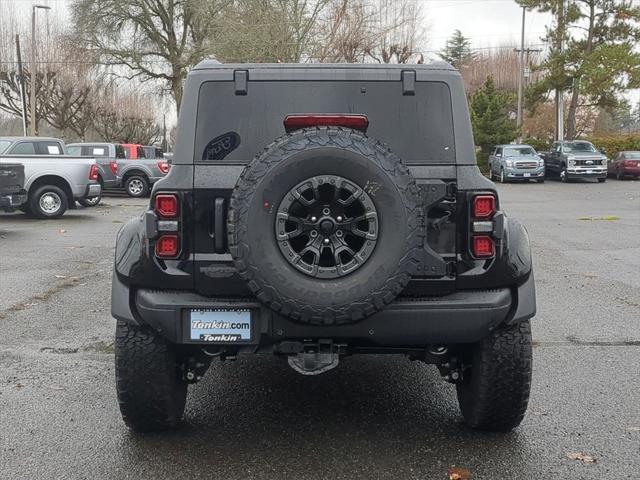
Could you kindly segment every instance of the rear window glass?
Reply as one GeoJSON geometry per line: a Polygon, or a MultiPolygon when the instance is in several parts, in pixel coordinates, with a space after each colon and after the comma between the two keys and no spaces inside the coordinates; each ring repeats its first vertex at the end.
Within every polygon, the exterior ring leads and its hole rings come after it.
{"type": "Polygon", "coordinates": [[[68,155],[75,156],[80,156],[81,154],[81,146],[67,146],[67,151],[68,155]]]}
{"type": "Polygon", "coordinates": [[[303,81],[257,81],[248,83],[248,95],[235,95],[234,82],[206,82],[201,86],[199,98],[194,162],[213,162],[222,156],[225,162],[246,163],[268,144],[285,133],[283,121],[288,114],[326,113],[365,114],[369,121],[367,136],[384,142],[407,163],[455,163],[454,137],[451,98],[448,86],[441,82],[416,82],[415,96],[403,96],[400,82],[348,81],[341,82],[303,81]],[[218,153],[223,144],[228,151],[225,156],[218,153]]]}
{"type": "Polygon", "coordinates": [[[60,155],[62,154],[62,150],[59,144],[41,142],[40,145],[42,149],[44,154],[53,155],[60,155]]]}
{"type": "Polygon", "coordinates": [[[116,158],[118,159],[122,159],[126,158],[125,154],[125,150],[123,146],[119,144],[115,146],[115,150],[116,158]]]}
{"type": "Polygon", "coordinates": [[[13,154],[22,155],[35,154],[35,147],[33,142],[24,142],[16,145],[12,148],[10,153],[13,154]]]}

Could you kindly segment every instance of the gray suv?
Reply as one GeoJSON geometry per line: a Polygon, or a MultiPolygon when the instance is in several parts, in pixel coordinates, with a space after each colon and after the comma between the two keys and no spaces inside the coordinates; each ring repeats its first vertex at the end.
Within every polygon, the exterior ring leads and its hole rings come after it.
{"type": "Polygon", "coordinates": [[[543,183],[545,178],[545,165],[544,161],[537,153],[534,148],[528,145],[497,145],[488,160],[491,180],[496,179],[503,183],[514,180],[535,180],[540,183],[543,183]]]}

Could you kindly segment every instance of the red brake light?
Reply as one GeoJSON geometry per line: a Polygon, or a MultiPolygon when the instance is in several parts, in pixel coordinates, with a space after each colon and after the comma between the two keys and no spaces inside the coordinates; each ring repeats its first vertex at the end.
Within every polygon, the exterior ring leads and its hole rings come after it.
{"type": "Polygon", "coordinates": [[[159,161],[158,160],[157,165],[159,169],[163,174],[167,174],[168,173],[170,169],[170,165],[165,161],[159,161]]]}
{"type": "Polygon", "coordinates": [[[365,132],[369,123],[366,115],[319,114],[308,114],[306,115],[288,115],[284,120],[284,125],[286,132],[290,132],[299,129],[318,126],[337,126],[355,129],[365,132]]]}
{"type": "Polygon", "coordinates": [[[473,217],[478,218],[488,218],[492,217],[496,210],[496,201],[495,196],[491,195],[476,195],[473,200],[473,217]]]}
{"type": "Polygon", "coordinates": [[[96,164],[92,164],[90,169],[89,176],[89,180],[96,181],[98,178],[98,168],[96,164]]]}
{"type": "Polygon", "coordinates": [[[113,161],[109,163],[109,165],[111,172],[115,175],[117,175],[118,170],[118,166],[117,162],[113,161]]]}
{"type": "Polygon", "coordinates": [[[178,255],[180,244],[178,235],[174,234],[165,234],[160,236],[156,242],[155,251],[158,257],[166,258],[175,257],[178,255]]]}
{"type": "Polygon", "coordinates": [[[161,216],[167,218],[173,218],[178,216],[179,210],[179,204],[177,195],[173,194],[158,194],[155,198],[155,211],[161,216]]]}
{"type": "Polygon", "coordinates": [[[489,236],[480,235],[472,237],[472,252],[475,258],[492,258],[495,254],[495,244],[493,239],[489,236]]]}

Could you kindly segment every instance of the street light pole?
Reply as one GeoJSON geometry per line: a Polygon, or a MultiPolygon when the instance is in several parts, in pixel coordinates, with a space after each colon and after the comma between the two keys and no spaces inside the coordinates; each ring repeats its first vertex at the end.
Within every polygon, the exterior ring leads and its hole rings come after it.
{"type": "Polygon", "coordinates": [[[518,92],[517,115],[517,126],[519,129],[522,125],[523,119],[523,89],[524,77],[523,79],[524,71],[524,57],[525,27],[525,22],[526,8],[522,6],[522,18],[521,41],[521,45],[519,55],[518,84],[518,92]]]}
{"type": "Polygon", "coordinates": [[[44,5],[32,5],[31,45],[31,49],[30,94],[30,131],[32,136],[36,136],[36,88],[37,80],[36,53],[36,9],[50,10],[51,7],[44,5]]]}
{"type": "MultiPolygon", "coordinates": [[[[556,136],[557,141],[564,141],[564,93],[563,89],[559,88],[556,91],[556,136]]],[[[565,9],[564,0],[559,0],[558,23],[558,27],[559,35],[557,48],[561,54],[564,49],[565,21],[565,9]]]]}

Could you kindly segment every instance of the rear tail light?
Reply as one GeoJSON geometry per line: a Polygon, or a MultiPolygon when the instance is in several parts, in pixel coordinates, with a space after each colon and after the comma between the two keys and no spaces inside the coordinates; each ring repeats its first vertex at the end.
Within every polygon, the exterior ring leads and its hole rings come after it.
{"type": "Polygon", "coordinates": [[[177,256],[179,252],[180,248],[180,240],[177,234],[162,234],[156,242],[155,251],[157,256],[161,258],[173,258],[177,256]]]}
{"type": "Polygon", "coordinates": [[[159,169],[163,174],[167,174],[169,172],[170,168],[170,166],[168,162],[164,161],[159,161],[158,160],[157,165],[159,169]]]}
{"type": "Polygon", "coordinates": [[[158,215],[165,218],[176,218],[179,213],[179,203],[178,198],[176,194],[158,194],[155,198],[155,210],[158,215]]]}
{"type": "Polygon", "coordinates": [[[484,195],[476,195],[473,199],[473,217],[483,219],[487,219],[492,217],[496,211],[496,200],[494,195],[482,194],[484,195]]]}
{"type": "Polygon", "coordinates": [[[118,170],[118,166],[117,162],[113,161],[109,163],[109,167],[111,171],[114,175],[117,175],[118,170]]]}
{"type": "Polygon", "coordinates": [[[89,180],[95,181],[98,180],[98,168],[96,164],[92,164],[90,169],[89,176],[89,180]]]}
{"type": "Polygon", "coordinates": [[[492,237],[485,235],[477,235],[472,237],[472,252],[474,257],[479,258],[490,258],[495,256],[495,243],[492,237]]]}
{"type": "Polygon", "coordinates": [[[370,124],[366,115],[332,114],[308,114],[306,115],[288,115],[284,120],[284,126],[287,133],[299,129],[320,126],[336,126],[350,128],[365,132],[370,124]]]}
{"type": "Polygon", "coordinates": [[[497,199],[495,194],[490,192],[475,194],[470,200],[470,242],[469,249],[472,257],[476,259],[489,259],[495,257],[496,251],[496,243],[494,237],[496,225],[494,218],[497,212],[497,199]]]}

